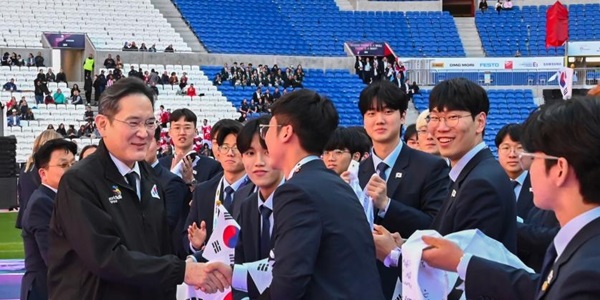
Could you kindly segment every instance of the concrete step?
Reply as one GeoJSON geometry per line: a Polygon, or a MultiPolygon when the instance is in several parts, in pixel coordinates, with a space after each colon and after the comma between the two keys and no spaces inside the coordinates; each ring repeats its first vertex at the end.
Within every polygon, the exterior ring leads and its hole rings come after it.
{"type": "Polygon", "coordinates": [[[151,0],[151,2],[155,8],[157,8],[160,12],[167,20],[176,32],[181,36],[184,41],[193,51],[191,52],[208,53],[201,42],[188,25],[183,19],[179,11],[172,1],[168,0],[151,0]]]}

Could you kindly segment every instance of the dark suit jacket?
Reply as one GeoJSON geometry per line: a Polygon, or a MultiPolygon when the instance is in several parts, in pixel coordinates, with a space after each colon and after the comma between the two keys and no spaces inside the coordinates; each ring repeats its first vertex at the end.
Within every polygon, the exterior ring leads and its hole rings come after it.
{"type": "Polygon", "coordinates": [[[540,272],[546,250],[560,229],[560,225],[553,211],[542,210],[533,206],[526,219],[526,223],[517,223],[517,249],[519,258],[527,265],[532,268],[537,272],[540,272]]]}
{"type": "Polygon", "coordinates": [[[546,291],[541,290],[542,284],[548,277],[543,278],[538,274],[529,274],[522,270],[476,257],[472,258],[468,265],[465,283],[466,287],[466,295],[468,299],[533,299],[542,300],[585,299],[597,299],[600,294],[600,268],[600,253],[598,249],[600,245],[600,217],[585,226],[570,241],[562,254],[554,264],[552,268],[553,277],[546,291]]]}
{"type": "MultiPolygon", "coordinates": [[[[449,168],[445,160],[440,158],[411,148],[404,144],[387,181],[387,194],[391,199],[389,207],[384,218],[375,217],[375,223],[383,226],[391,232],[399,232],[403,238],[407,238],[419,229],[427,229],[438,212],[448,194],[448,188],[450,180],[448,176],[449,168]]],[[[397,272],[391,269],[386,268],[382,263],[378,262],[378,267],[386,300],[392,297],[397,278],[397,272]]],[[[372,157],[361,162],[359,169],[359,178],[360,186],[364,188],[375,171],[372,157]]]]}
{"type": "Polygon", "coordinates": [[[451,188],[449,196],[433,222],[432,228],[438,231],[441,235],[445,235],[467,229],[479,229],[488,236],[502,243],[510,251],[516,254],[516,211],[515,196],[509,179],[505,172],[495,159],[490,150],[486,148],[477,153],[466,165],[451,188]]]}
{"type": "Polygon", "coordinates": [[[160,165],[160,163],[153,167],[155,173],[166,194],[166,199],[165,203],[167,216],[167,220],[173,241],[174,250],[175,254],[181,258],[185,257],[185,252],[181,245],[182,245],[181,234],[182,227],[189,212],[189,203],[191,199],[191,193],[188,187],[180,177],[172,173],[167,169],[160,165]]]}
{"type": "Polygon", "coordinates": [[[27,206],[28,201],[33,193],[41,184],[41,180],[37,168],[33,167],[31,171],[26,172],[22,169],[20,172],[18,183],[19,209],[17,216],[15,227],[21,229],[22,227],[22,217],[25,210],[27,206]]]}
{"type": "Polygon", "coordinates": [[[272,300],[319,299],[366,299],[375,300],[384,299],[376,266],[375,251],[372,235],[364,211],[352,189],[334,172],[327,169],[321,160],[313,160],[302,166],[296,174],[274,192],[274,220],[273,239],[274,247],[272,251],[274,255],[273,277],[269,294],[272,300]]]}
{"type": "Polygon", "coordinates": [[[38,189],[33,192],[23,215],[22,223],[23,227],[22,234],[25,253],[25,263],[26,271],[22,279],[21,290],[21,300],[34,299],[48,299],[47,282],[47,263],[48,239],[49,225],[53,208],[55,192],[42,184],[38,189]]]}
{"type": "Polygon", "coordinates": [[[534,208],[533,197],[533,193],[530,191],[531,185],[529,173],[525,178],[517,200],[517,215],[525,221],[527,218],[532,208],[534,208]]]}
{"type": "MultiPolygon", "coordinates": [[[[220,183],[222,177],[218,176],[197,185],[193,193],[191,206],[184,225],[180,233],[183,241],[183,246],[187,254],[191,254],[190,245],[187,232],[187,228],[195,221],[199,227],[201,221],[205,221],[207,233],[205,243],[210,238],[213,229],[215,206],[215,194],[218,188],[221,189],[220,183]]],[[[235,195],[239,191],[241,194],[248,193],[244,188],[251,184],[246,184],[241,186],[234,194],[233,207],[231,214],[236,220],[239,216],[241,202],[245,197],[240,197],[236,198],[235,195]]],[[[202,257],[201,253],[197,252],[195,256],[198,261],[205,261],[202,257]]],[[[224,191],[220,191],[221,200],[223,200],[224,191]]]]}
{"type": "MultiPolygon", "coordinates": [[[[201,183],[205,181],[209,180],[215,177],[219,177],[223,170],[219,162],[209,157],[201,155],[197,156],[201,158],[193,168],[195,172],[194,177],[196,179],[197,183],[201,183]]],[[[168,170],[170,170],[172,161],[173,159],[173,155],[167,155],[159,159],[159,163],[168,170]]]]}

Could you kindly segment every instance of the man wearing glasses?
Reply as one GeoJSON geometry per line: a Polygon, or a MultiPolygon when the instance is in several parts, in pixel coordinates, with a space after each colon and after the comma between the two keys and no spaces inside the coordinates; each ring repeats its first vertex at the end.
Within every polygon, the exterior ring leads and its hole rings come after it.
{"type": "Polygon", "coordinates": [[[600,168],[600,137],[597,131],[600,126],[600,98],[579,98],[558,103],[536,112],[525,122],[522,140],[524,148],[528,151],[519,154],[520,164],[530,173],[535,205],[541,209],[554,211],[562,227],[546,251],[541,273],[533,274],[465,253],[453,243],[443,239],[423,237],[424,242],[432,246],[423,251],[423,258],[430,266],[458,273],[465,282],[466,297],[470,299],[492,298],[497,299],[597,299],[600,294],[600,271],[598,267],[600,260],[600,190],[597,182],[600,168]]]}
{"type": "Polygon", "coordinates": [[[26,271],[21,284],[21,299],[32,299],[37,300],[48,299],[47,283],[48,247],[48,237],[49,225],[54,204],[54,200],[60,180],[65,171],[74,164],[77,147],[75,143],[62,139],[53,139],[44,144],[34,155],[34,163],[41,179],[41,185],[32,194],[23,215],[22,224],[23,228],[22,235],[25,253],[25,265],[26,271]]]}
{"type": "Polygon", "coordinates": [[[229,285],[228,281],[206,273],[204,264],[183,261],[173,254],[165,209],[166,194],[150,166],[144,160],[156,126],[153,110],[153,93],[140,79],[126,78],[119,81],[104,91],[98,108],[99,112],[95,120],[102,137],[96,152],[80,162],[64,174],[60,182],[50,226],[48,253],[48,286],[50,299],[175,299],[176,285],[184,281],[188,284],[212,292],[229,285]],[[202,283],[208,276],[212,279],[202,283]]]}

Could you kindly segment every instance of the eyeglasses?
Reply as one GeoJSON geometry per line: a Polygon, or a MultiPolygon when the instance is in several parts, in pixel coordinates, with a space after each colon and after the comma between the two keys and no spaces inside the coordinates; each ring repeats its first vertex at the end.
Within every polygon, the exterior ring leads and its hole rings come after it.
{"type": "Polygon", "coordinates": [[[498,149],[498,152],[502,154],[509,154],[514,151],[515,154],[517,155],[522,152],[524,152],[524,148],[520,145],[517,146],[501,145],[500,146],[498,149]]]}
{"type": "Polygon", "coordinates": [[[132,130],[137,130],[141,127],[145,127],[143,128],[148,131],[152,131],[155,130],[156,126],[156,119],[152,118],[145,121],[135,121],[131,120],[129,121],[125,121],[114,118],[112,118],[112,119],[124,124],[128,125],[132,130]]]}
{"type": "Polygon", "coordinates": [[[63,169],[67,169],[71,167],[76,163],[74,162],[65,162],[60,164],[54,165],[48,165],[48,167],[57,167],[63,169]]]}
{"type": "Polygon", "coordinates": [[[282,125],[270,125],[263,124],[259,125],[259,136],[264,140],[269,129],[269,127],[273,127],[273,126],[278,128],[284,126],[282,125]]]}
{"type": "Polygon", "coordinates": [[[438,126],[441,120],[445,121],[446,126],[451,127],[455,127],[460,119],[463,118],[471,116],[471,114],[467,115],[450,115],[445,117],[435,116],[431,116],[431,115],[426,118],[426,121],[430,124],[435,125],[433,126],[438,126]]]}
{"type": "Polygon", "coordinates": [[[418,135],[427,135],[428,131],[427,129],[420,129],[422,130],[417,130],[418,135]]]}
{"type": "Polygon", "coordinates": [[[558,157],[545,155],[543,154],[538,154],[525,152],[521,152],[520,154],[519,152],[519,161],[520,165],[523,170],[529,170],[531,166],[534,159],[534,158],[538,158],[548,160],[557,160],[560,158],[558,157]]]}
{"type": "Polygon", "coordinates": [[[218,146],[219,152],[222,154],[226,154],[231,150],[233,154],[239,153],[237,146],[232,146],[234,147],[225,144],[223,145],[218,146]]]}
{"type": "Polygon", "coordinates": [[[329,156],[330,155],[335,159],[337,159],[342,155],[345,153],[350,153],[350,151],[348,150],[333,149],[335,150],[327,151],[323,151],[322,157],[325,158],[329,156]]]}

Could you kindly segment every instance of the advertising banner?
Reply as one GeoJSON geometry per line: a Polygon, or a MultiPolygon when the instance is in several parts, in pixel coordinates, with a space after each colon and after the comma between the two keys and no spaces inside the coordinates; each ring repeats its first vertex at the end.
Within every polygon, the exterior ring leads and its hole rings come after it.
{"type": "Polygon", "coordinates": [[[393,55],[392,51],[388,44],[384,42],[379,42],[369,41],[363,42],[348,41],[346,44],[355,56],[386,56],[393,55]]]}
{"type": "Polygon", "coordinates": [[[85,49],[85,34],[59,33],[48,33],[44,33],[52,48],[73,49],[85,49]]]}
{"type": "Polygon", "coordinates": [[[501,58],[485,57],[483,58],[436,58],[431,60],[430,68],[441,71],[450,71],[454,70],[459,71],[477,70],[494,71],[532,70],[538,70],[542,69],[555,70],[564,66],[564,57],[529,57],[501,58]]]}

